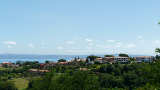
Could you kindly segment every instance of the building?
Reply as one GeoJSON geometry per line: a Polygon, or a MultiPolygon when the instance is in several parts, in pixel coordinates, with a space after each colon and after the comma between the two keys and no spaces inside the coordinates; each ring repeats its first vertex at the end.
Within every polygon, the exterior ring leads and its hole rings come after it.
{"type": "Polygon", "coordinates": [[[137,63],[138,61],[139,63],[142,62],[151,62],[155,59],[154,58],[153,56],[136,56],[138,57],[134,57],[137,63]]]}
{"type": "Polygon", "coordinates": [[[95,59],[96,62],[103,63],[103,58],[101,57],[99,57],[95,59]]]}
{"type": "Polygon", "coordinates": [[[63,65],[67,65],[69,63],[67,62],[60,62],[57,64],[63,65]]]}
{"type": "Polygon", "coordinates": [[[4,67],[10,67],[14,66],[14,64],[10,62],[3,62],[2,65],[4,67]]]}
{"type": "Polygon", "coordinates": [[[104,63],[108,62],[109,63],[114,63],[115,61],[114,62],[115,57],[104,57],[103,60],[104,63]]]}
{"type": "Polygon", "coordinates": [[[110,64],[117,62],[124,63],[128,63],[129,61],[129,57],[116,57],[112,56],[114,57],[107,57],[101,58],[97,58],[96,61],[99,61],[101,63],[112,63],[110,64]]]}
{"type": "Polygon", "coordinates": [[[88,71],[88,68],[80,68],[80,71],[88,71]]]}
{"type": "Polygon", "coordinates": [[[33,69],[29,69],[29,72],[40,73],[44,73],[49,72],[49,70],[45,70],[33,69]]]}
{"type": "Polygon", "coordinates": [[[123,63],[128,63],[129,61],[129,57],[121,57],[117,56],[119,57],[114,57],[114,61],[116,62],[123,63]]]}

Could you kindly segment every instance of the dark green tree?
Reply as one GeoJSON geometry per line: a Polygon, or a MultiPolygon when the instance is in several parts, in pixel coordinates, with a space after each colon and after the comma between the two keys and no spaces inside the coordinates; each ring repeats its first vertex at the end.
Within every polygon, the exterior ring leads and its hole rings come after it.
{"type": "Polygon", "coordinates": [[[129,57],[128,54],[120,53],[119,56],[122,57],[129,57]]]}
{"type": "Polygon", "coordinates": [[[98,59],[98,56],[92,55],[91,55],[87,57],[90,61],[94,61],[97,57],[98,59]]]}
{"type": "Polygon", "coordinates": [[[65,59],[62,59],[58,60],[58,62],[66,62],[66,60],[65,59]]]}
{"type": "Polygon", "coordinates": [[[114,57],[114,55],[103,55],[106,57],[114,57]]]}
{"type": "Polygon", "coordinates": [[[0,90],[18,90],[12,82],[4,81],[0,81],[0,90]]]}

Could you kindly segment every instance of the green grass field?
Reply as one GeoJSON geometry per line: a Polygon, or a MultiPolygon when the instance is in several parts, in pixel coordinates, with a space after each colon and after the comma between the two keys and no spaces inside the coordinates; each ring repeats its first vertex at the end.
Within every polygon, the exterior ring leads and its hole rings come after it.
{"type": "Polygon", "coordinates": [[[0,70],[7,70],[7,68],[0,67],[0,70]]]}
{"type": "Polygon", "coordinates": [[[23,89],[27,88],[29,81],[25,79],[21,78],[17,78],[10,81],[13,81],[15,85],[18,89],[19,90],[25,90],[23,89]]]}

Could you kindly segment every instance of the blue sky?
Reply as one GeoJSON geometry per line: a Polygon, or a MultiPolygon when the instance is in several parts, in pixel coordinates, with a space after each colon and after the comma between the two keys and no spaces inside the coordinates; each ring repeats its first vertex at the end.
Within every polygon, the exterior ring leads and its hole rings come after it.
{"type": "Polygon", "coordinates": [[[156,47],[160,47],[160,25],[157,24],[160,19],[160,15],[159,11],[160,9],[159,0],[97,0],[4,0],[0,2],[0,12],[1,10],[0,19],[0,53],[9,53],[32,54],[109,54],[118,53],[141,54],[147,54],[151,55],[154,54],[154,50],[156,47]]]}

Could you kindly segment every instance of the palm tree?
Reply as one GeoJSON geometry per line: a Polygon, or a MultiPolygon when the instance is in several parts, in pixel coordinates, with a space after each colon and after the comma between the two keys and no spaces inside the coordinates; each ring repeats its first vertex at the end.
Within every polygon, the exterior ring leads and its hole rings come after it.
{"type": "Polygon", "coordinates": [[[157,48],[156,47],[155,52],[159,54],[160,52],[160,48],[157,48]]]}
{"type": "Polygon", "coordinates": [[[155,51],[157,54],[155,58],[158,60],[160,59],[160,55],[159,57],[160,52],[160,48],[156,48],[155,51]]]}

